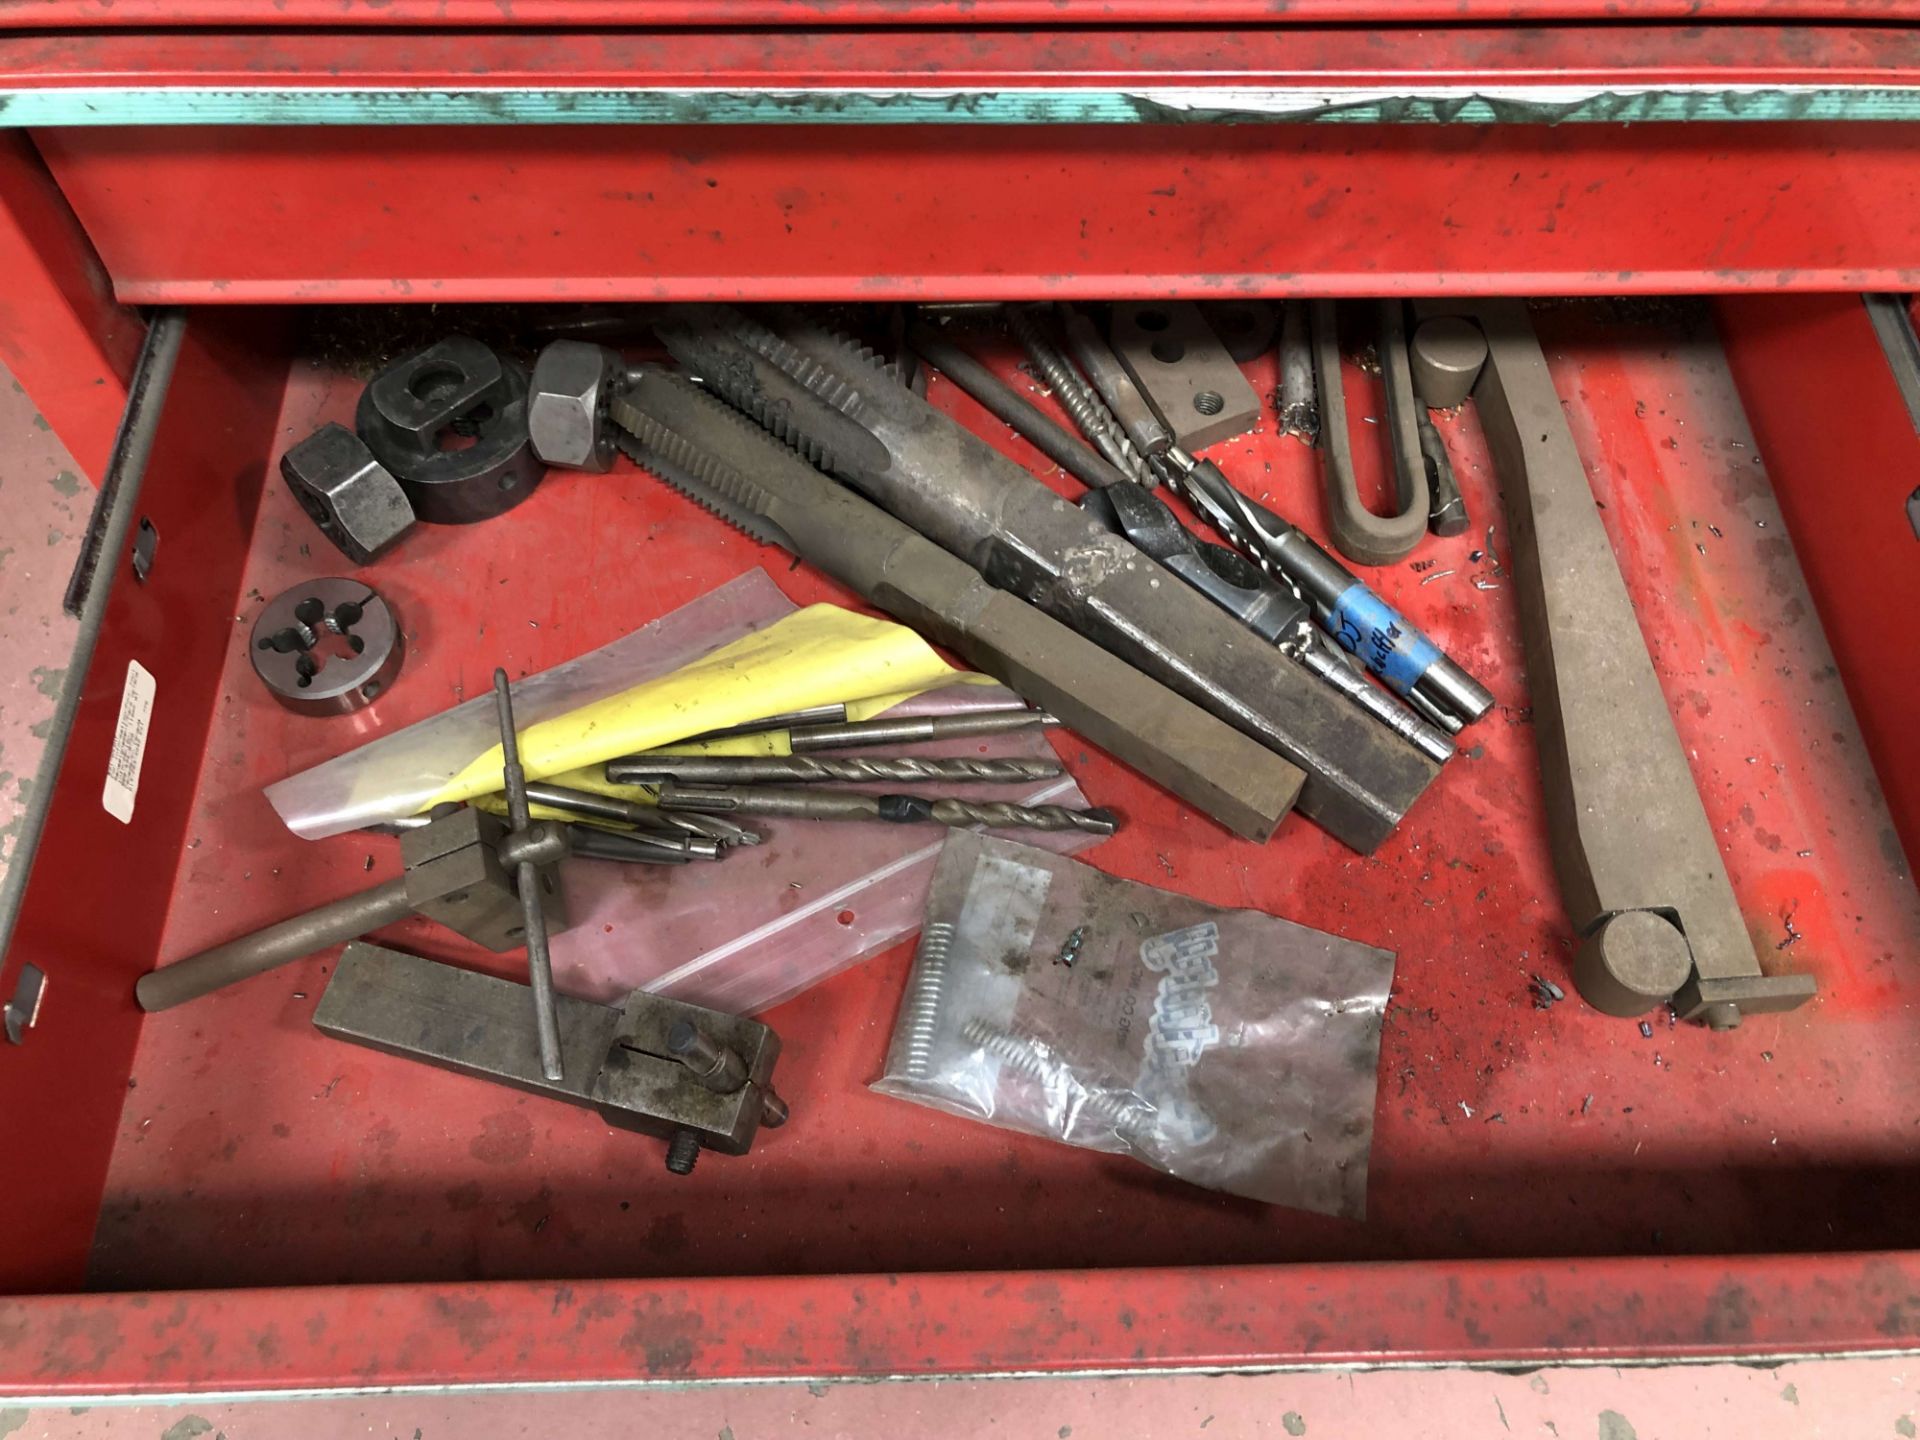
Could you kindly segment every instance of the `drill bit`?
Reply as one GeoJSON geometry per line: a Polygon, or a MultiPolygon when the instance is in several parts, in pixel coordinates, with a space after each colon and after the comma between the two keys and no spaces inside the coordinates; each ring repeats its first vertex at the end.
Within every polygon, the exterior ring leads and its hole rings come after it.
{"type": "Polygon", "coordinates": [[[795,754],[865,745],[922,743],[955,738],[969,738],[1059,726],[1060,720],[1043,710],[1020,708],[987,710],[936,716],[882,717],[867,721],[804,727],[789,731],[789,746],[795,754]]]}
{"type": "Polygon", "coordinates": [[[1430,720],[1450,730],[1483,717],[1494,704],[1492,693],[1306,534],[1260,503],[1241,493],[1211,461],[1198,459],[1175,447],[1162,466],[1170,488],[1186,500],[1208,524],[1277,581],[1296,587],[1311,601],[1318,624],[1344,648],[1359,653],[1368,668],[1430,720]]]}
{"type": "Polygon", "coordinates": [[[1055,464],[1095,490],[1125,481],[1128,477],[1051,418],[933,326],[919,324],[910,331],[910,341],[917,353],[951,382],[1021,436],[1055,464]]]}
{"type": "MultiPolygon", "coordinates": [[[[720,843],[708,837],[692,835],[667,822],[655,806],[543,782],[531,782],[526,786],[529,802],[578,815],[635,826],[632,832],[601,831],[597,832],[684,857],[711,860],[720,858],[720,843]]],[[[576,824],[574,834],[586,835],[593,827],[576,824]]]]}
{"type": "Polygon", "coordinates": [[[608,780],[615,783],[648,783],[667,778],[683,784],[735,785],[739,784],[837,782],[907,782],[1018,783],[1050,778],[1062,774],[1062,767],[1053,759],[1004,759],[885,757],[819,757],[802,755],[757,757],[658,755],[608,763],[608,780]]]}
{"type": "Polygon", "coordinates": [[[833,703],[764,717],[734,725],[698,733],[674,743],[683,745],[789,729],[805,725],[844,723],[848,717],[845,703],[833,703]]]}
{"type": "Polygon", "coordinates": [[[1023,307],[1009,306],[1006,313],[1008,326],[1027,352],[1031,362],[1085,436],[1113,466],[1128,478],[1152,487],[1153,477],[1142,457],[1101,398],[1042,331],[1035,316],[1023,307]]]}
{"type": "Polygon", "coordinates": [[[1139,482],[1150,486],[1155,475],[1151,461],[1176,443],[1172,432],[1156,412],[1090,318],[1062,304],[1060,314],[1067,345],[1075,361],[1104,400],[1109,413],[1147,462],[1147,476],[1139,482]]]}
{"type": "Polygon", "coordinates": [[[1119,822],[1112,812],[1102,809],[1077,810],[1057,805],[1028,806],[1004,802],[973,802],[919,796],[741,786],[688,787],[669,780],[660,787],[659,800],[662,809],[706,814],[739,814],[823,820],[879,820],[897,823],[935,823],[954,827],[1021,828],[1052,831],[1075,830],[1100,836],[1113,835],[1119,822]]]}

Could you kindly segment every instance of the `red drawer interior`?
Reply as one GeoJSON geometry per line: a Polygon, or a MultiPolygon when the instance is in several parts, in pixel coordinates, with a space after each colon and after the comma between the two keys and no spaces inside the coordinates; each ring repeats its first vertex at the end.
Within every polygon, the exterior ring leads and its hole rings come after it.
{"type": "MultiPolygon", "coordinates": [[[[1443,425],[1475,525],[1367,577],[1490,686],[1500,701],[1388,844],[1361,859],[1296,817],[1265,847],[1233,839],[1068,733],[1054,743],[1092,801],[1121,809],[1128,826],[1084,857],[1113,874],[1270,911],[1399,953],[1381,1060],[1368,1221],[1347,1223],[1216,1196],[1122,1161],[1001,1132],[873,1095],[911,949],[903,945],[772,1011],[792,1123],[737,1160],[714,1158],[683,1180],[662,1171],[658,1148],[581,1112],[328,1040],[310,1027],[330,952],[142,1023],[129,1071],[90,1077],[99,1133],[79,1127],[36,1163],[105,1177],[85,1284],[116,1290],[386,1282],[1225,1266],[1309,1261],[1596,1257],[1898,1249],[1920,1245],[1909,1186],[1920,1157],[1914,1017],[1920,902],[1715,329],[1698,306],[1582,303],[1538,308],[1535,322],[1762,963],[1815,973],[1821,994],[1801,1011],[1752,1017],[1733,1033],[1608,1019],[1573,999],[1536,1009],[1530,976],[1569,984],[1570,939],[1549,861],[1503,512],[1472,408],[1443,425]]],[[[308,844],[285,832],[260,794],[263,784],[476,693],[496,663],[517,674],[570,659],[758,565],[798,603],[852,598],[625,465],[604,477],[557,473],[511,515],[473,528],[423,528],[366,574],[399,608],[409,635],[407,671],[380,704],[348,720],[303,719],[275,707],[250,674],[244,646],[259,605],[299,578],[345,571],[258,455],[235,474],[155,465],[153,486],[206,486],[250,545],[230,591],[212,568],[152,635],[165,705],[169,637],[192,632],[220,673],[205,753],[149,752],[160,785],[192,790],[168,893],[159,951],[96,955],[89,990],[102,1027],[130,1026],[131,981],[144,968],[329,899],[398,869],[393,841],[357,835],[308,844]]],[[[360,380],[271,324],[204,316],[230,384],[249,356],[274,375],[290,342],[298,352],[273,434],[279,447],[348,412],[360,380]]],[[[1212,452],[1239,482],[1324,535],[1316,453],[1275,434],[1270,410],[1258,433],[1212,452]]],[[[512,971],[420,923],[385,933],[390,944],[512,971]]],[[[938,379],[930,397],[1030,463],[1033,453],[938,379]]],[[[1367,398],[1353,405],[1360,463],[1377,477],[1384,441],[1367,398]]],[[[164,526],[156,570],[191,561],[164,526]]],[[[115,893],[103,880],[69,898],[99,908],[115,893]]],[[[53,850],[54,882],[83,868],[53,850]]]]}

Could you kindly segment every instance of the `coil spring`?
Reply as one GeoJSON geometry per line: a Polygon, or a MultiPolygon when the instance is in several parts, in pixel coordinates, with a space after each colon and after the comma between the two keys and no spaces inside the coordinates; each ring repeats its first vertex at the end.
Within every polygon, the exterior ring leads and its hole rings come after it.
{"type": "Polygon", "coordinates": [[[1081,1081],[1040,1042],[1002,1030],[975,1016],[961,1027],[964,1039],[1050,1090],[1079,1096],[1079,1114],[1127,1139],[1139,1131],[1141,1103],[1128,1093],[1092,1089],[1081,1081]]]}
{"type": "Polygon", "coordinates": [[[944,994],[948,955],[955,931],[952,924],[936,921],[925,928],[917,953],[906,1028],[905,1070],[908,1078],[922,1081],[930,1077],[944,994]]]}

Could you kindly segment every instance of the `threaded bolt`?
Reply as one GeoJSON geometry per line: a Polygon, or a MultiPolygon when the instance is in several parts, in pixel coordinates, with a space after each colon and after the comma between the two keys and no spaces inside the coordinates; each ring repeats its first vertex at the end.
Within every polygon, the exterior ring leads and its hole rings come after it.
{"type": "Polygon", "coordinates": [[[684,1128],[676,1131],[669,1140],[665,1162],[668,1172],[677,1175],[688,1175],[694,1170],[701,1148],[700,1138],[697,1132],[684,1128]]]}

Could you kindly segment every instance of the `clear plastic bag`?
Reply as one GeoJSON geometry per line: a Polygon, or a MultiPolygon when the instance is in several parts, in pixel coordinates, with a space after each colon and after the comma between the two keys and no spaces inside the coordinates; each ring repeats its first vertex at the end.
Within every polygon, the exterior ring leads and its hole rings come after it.
{"type": "MultiPolygon", "coordinates": [[[[742,818],[764,841],[719,863],[670,867],[574,864],[566,880],[571,927],[551,941],[556,984],[569,995],[610,1002],[637,988],[735,1014],[756,1014],[897,943],[919,928],[944,832],[939,826],[742,818]]],[[[884,753],[989,758],[1053,757],[1043,731],[1029,731],[911,746],[889,745],[884,753]]],[[[1069,776],[1015,785],[917,785],[915,793],[1083,807],[1087,799],[1069,776]]],[[[889,709],[887,715],[942,714],[1019,705],[1018,697],[998,686],[954,685],[923,694],[889,709]]],[[[1066,831],[1036,833],[1041,845],[1063,852],[1083,850],[1099,837],[1066,831]]]]}
{"type": "MultiPolygon", "coordinates": [[[[740,1015],[759,1012],[898,942],[918,928],[943,831],[934,826],[753,820],[765,843],[736,851],[726,861],[671,867],[571,861],[564,877],[571,926],[551,939],[555,984],[565,994],[612,1004],[639,988],[740,1015]]],[[[491,692],[268,787],[268,798],[294,833],[316,839],[417,813],[473,758],[498,742],[496,712],[491,692]]],[[[514,683],[514,707],[519,731],[682,667],[727,643],[775,624],[797,609],[763,571],[755,570],[592,653],[514,683]]],[[[999,685],[966,682],[928,691],[887,709],[890,716],[1015,707],[1020,699],[999,685]]],[[[885,753],[1050,758],[1051,744],[1037,731],[888,749],[885,753]]],[[[1087,800],[1069,777],[1020,785],[915,787],[929,794],[1083,806],[1087,800]]],[[[1064,831],[1043,841],[1064,851],[1085,848],[1095,837],[1064,831]]]]}
{"type": "Polygon", "coordinates": [[[1092,1149],[1123,1154],[1202,1186],[1270,1203],[1363,1219],[1381,1030],[1395,956],[1255,911],[1226,909],[1109,875],[1046,851],[983,835],[956,832],[947,839],[936,869],[922,939],[878,1090],[954,1113],[1092,1149]]]}
{"type": "MultiPolygon", "coordinates": [[[[519,756],[529,780],[541,780],[598,765],[615,756],[672,744],[702,732],[830,702],[859,710],[974,678],[954,669],[909,627],[827,603],[797,609],[757,571],[597,651],[521,682],[516,704],[519,756]]],[[[268,798],[295,832],[309,838],[418,813],[437,803],[481,801],[500,794],[503,762],[490,693],[268,788],[268,798]]]]}
{"type": "MultiPolygon", "coordinates": [[[[318,839],[414,815],[436,800],[446,786],[472,759],[500,742],[496,706],[490,686],[477,697],[267,787],[264,794],[288,828],[304,839],[318,839]]],[[[755,569],[595,651],[512,684],[516,729],[521,731],[648,680],[668,674],[720,646],[764,628],[796,610],[765,572],[755,569]]]]}

